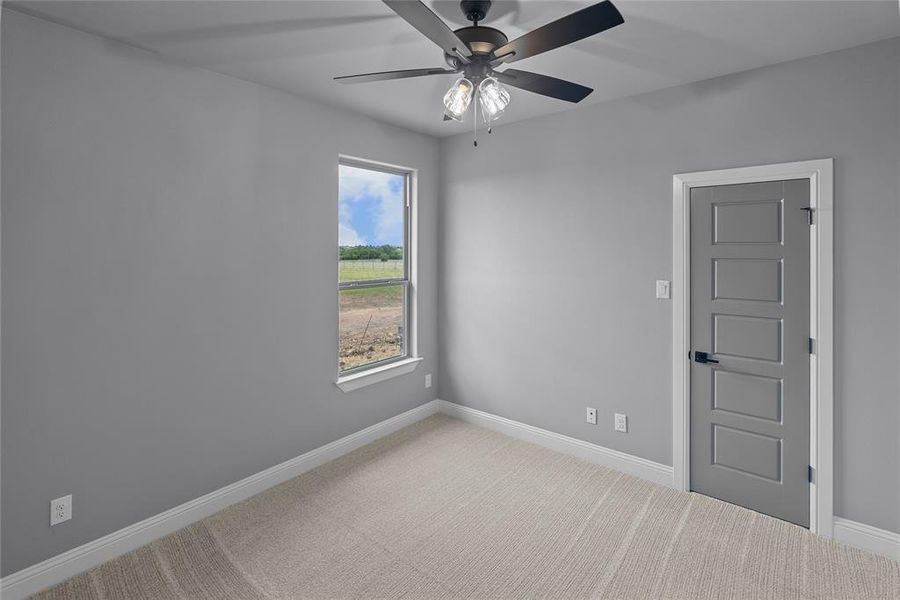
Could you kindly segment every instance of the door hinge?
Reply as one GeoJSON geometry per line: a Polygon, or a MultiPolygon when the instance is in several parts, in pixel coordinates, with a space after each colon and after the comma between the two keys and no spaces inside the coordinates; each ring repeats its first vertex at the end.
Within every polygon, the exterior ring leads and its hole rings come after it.
{"type": "Polygon", "coordinates": [[[808,353],[811,355],[815,354],[815,342],[814,338],[809,337],[811,338],[808,338],[808,353]]]}
{"type": "Polygon", "coordinates": [[[808,465],[808,482],[810,483],[814,483],[815,475],[815,469],[810,465],[808,465]]]}
{"type": "Polygon", "coordinates": [[[813,225],[814,223],[814,213],[816,209],[812,207],[804,207],[800,209],[807,212],[807,220],[809,225],[813,225]]]}

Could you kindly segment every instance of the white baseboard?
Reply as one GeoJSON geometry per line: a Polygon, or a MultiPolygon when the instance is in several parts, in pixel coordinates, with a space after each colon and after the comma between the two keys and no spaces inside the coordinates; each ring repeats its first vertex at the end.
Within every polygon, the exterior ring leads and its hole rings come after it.
{"type": "Polygon", "coordinates": [[[563,453],[567,454],[666,486],[674,487],[673,467],[659,463],[560,434],[468,407],[463,406],[439,399],[441,412],[471,423],[563,453]]]}
{"type": "Polygon", "coordinates": [[[133,550],[272,487],[438,412],[439,401],[434,400],[265,470],[232,484],[149,518],[0,579],[0,596],[4,600],[19,600],[111,559],[133,550]]]}
{"type": "Polygon", "coordinates": [[[900,561],[900,534],[861,523],[839,517],[834,517],[833,524],[833,534],[836,541],[864,550],[885,556],[892,559],[900,561]]]}

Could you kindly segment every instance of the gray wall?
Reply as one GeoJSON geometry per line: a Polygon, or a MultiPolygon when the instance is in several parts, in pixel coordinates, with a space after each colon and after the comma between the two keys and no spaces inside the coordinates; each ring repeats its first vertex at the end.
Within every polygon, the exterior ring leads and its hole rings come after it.
{"type": "Polygon", "coordinates": [[[440,386],[442,398],[671,465],[671,303],[654,298],[654,279],[671,279],[672,177],[673,173],[827,157],[835,157],[835,333],[836,337],[835,442],[835,514],[893,531],[900,531],[900,346],[900,272],[900,180],[900,39],[889,41],[499,127],[473,150],[470,133],[445,140],[441,146],[442,177],[439,327],[442,366],[440,386]],[[612,412],[628,413],[630,432],[614,433],[612,412]],[[584,406],[598,407],[600,426],[585,425],[584,406]]]}
{"type": "Polygon", "coordinates": [[[437,141],[228,77],[166,63],[151,55],[6,10],[2,22],[2,356],[2,571],[4,575],[194,498],[434,398],[436,388],[424,390],[423,374],[436,371],[436,253],[437,141]],[[337,159],[340,152],[419,168],[420,288],[420,350],[426,361],[413,374],[345,395],[334,386],[336,329],[337,159]],[[48,525],[48,500],[69,493],[74,495],[74,520],[51,529],[48,525]]]}

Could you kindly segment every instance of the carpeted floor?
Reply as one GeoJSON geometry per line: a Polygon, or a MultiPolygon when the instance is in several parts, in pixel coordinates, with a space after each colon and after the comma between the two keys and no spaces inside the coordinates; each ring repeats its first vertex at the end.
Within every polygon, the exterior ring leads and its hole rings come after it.
{"type": "Polygon", "coordinates": [[[683,599],[735,598],[808,599],[900,598],[900,563],[820,539],[800,527],[702,496],[677,492],[440,415],[430,418],[219,513],[199,523],[78,576],[38,596],[42,599],[132,599],[451,598],[552,598],[683,599]]]}

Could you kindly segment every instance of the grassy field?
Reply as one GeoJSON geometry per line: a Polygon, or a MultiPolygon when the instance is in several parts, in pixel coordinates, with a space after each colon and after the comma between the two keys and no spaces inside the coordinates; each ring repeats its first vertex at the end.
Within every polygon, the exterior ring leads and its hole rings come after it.
{"type": "Polygon", "coordinates": [[[376,279],[398,279],[403,277],[403,260],[390,260],[386,261],[374,260],[341,260],[339,263],[339,282],[345,282],[362,281],[376,279]]]}
{"type": "Polygon", "coordinates": [[[340,291],[340,304],[341,310],[383,309],[402,305],[403,293],[403,285],[391,285],[390,286],[356,289],[346,289],[340,291]]]}

